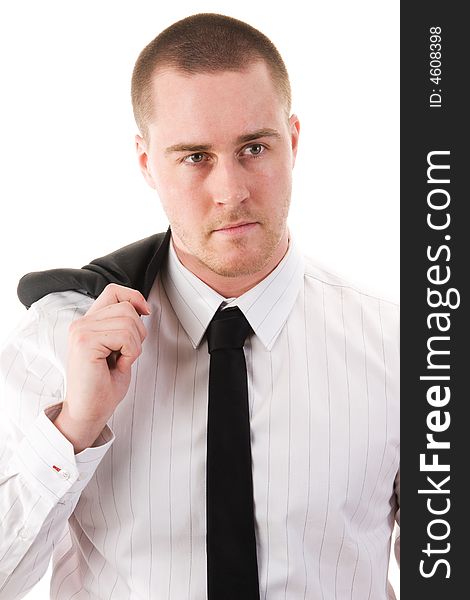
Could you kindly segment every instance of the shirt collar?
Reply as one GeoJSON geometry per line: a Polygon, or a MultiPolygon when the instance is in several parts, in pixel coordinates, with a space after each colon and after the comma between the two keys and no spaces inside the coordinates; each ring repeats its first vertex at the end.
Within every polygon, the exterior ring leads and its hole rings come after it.
{"type": "Polygon", "coordinates": [[[162,271],[162,283],[173,309],[195,348],[200,344],[206,330],[215,313],[222,304],[229,306],[238,306],[250,324],[254,332],[268,351],[271,350],[296,301],[303,280],[304,268],[303,258],[294,244],[290,239],[288,251],[276,268],[263,280],[238,298],[228,300],[208,286],[185,267],[178,258],[171,242],[169,249],[167,265],[162,271]]]}

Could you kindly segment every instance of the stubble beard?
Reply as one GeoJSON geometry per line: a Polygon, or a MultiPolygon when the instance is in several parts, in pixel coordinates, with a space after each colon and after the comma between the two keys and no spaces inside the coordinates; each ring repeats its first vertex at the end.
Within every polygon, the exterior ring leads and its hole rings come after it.
{"type": "Polygon", "coordinates": [[[222,252],[212,251],[206,249],[202,249],[198,257],[201,262],[213,272],[221,276],[232,278],[254,275],[262,270],[271,259],[275,253],[280,243],[283,236],[283,232],[268,230],[263,233],[263,242],[251,251],[249,241],[242,239],[229,240],[232,257],[228,256],[222,252]]]}
{"type": "Polygon", "coordinates": [[[172,229],[184,245],[187,251],[203,265],[217,275],[230,278],[255,275],[264,269],[278,249],[286,231],[286,225],[290,202],[289,196],[284,203],[282,210],[275,221],[266,223],[263,219],[252,214],[248,215],[242,211],[234,211],[228,215],[220,222],[212,223],[208,231],[204,232],[197,238],[189,234],[175,221],[172,225],[172,229]],[[241,221],[258,222],[261,230],[258,235],[259,243],[253,244],[252,236],[227,238],[228,251],[215,247],[212,243],[213,230],[230,223],[240,222],[241,221]]]}

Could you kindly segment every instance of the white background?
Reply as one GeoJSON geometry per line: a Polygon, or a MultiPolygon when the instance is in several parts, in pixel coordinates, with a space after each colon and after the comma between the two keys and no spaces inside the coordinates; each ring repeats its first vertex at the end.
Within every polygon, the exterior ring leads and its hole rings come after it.
{"type": "MultiPolygon", "coordinates": [[[[147,187],[139,171],[134,150],[135,127],[130,102],[130,76],[138,53],[156,34],[171,23],[195,12],[220,12],[245,20],[268,35],[279,49],[289,70],[293,91],[293,110],[301,120],[301,138],[294,178],[290,228],[301,248],[329,269],[393,301],[399,299],[399,1],[364,0],[311,1],[293,0],[280,4],[266,1],[238,0],[157,2],[148,0],[117,1],[3,0],[0,10],[1,95],[0,100],[0,196],[1,202],[0,249],[3,269],[0,320],[0,343],[25,311],[16,298],[16,282],[25,272],[65,266],[78,267],[123,245],[167,228],[167,223],[154,191],[147,187]]],[[[48,598],[46,580],[27,596],[30,600],[48,598]]],[[[398,588],[397,573],[393,565],[392,578],[398,588]]]]}

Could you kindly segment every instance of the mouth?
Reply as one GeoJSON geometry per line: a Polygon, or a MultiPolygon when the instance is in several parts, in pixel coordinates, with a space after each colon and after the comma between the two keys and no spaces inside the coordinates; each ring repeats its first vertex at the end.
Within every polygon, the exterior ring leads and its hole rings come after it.
{"type": "Polygon", "coordinates": [[[259,224],[256,222],[248,222],[244,221],[239,223],[229,224],[223,227],[214,230],[214,233],[219,233],[225,235],[233,235],[242,234],[250,231],[255,228],[259,224]]]}

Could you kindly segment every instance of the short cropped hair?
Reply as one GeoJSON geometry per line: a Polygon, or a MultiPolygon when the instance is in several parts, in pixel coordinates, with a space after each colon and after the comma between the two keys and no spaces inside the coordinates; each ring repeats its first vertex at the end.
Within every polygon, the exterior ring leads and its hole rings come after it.
{"type": "Polygon", "coordinates": [[[137,60],[133,71],[131,89],[132,104],[136,123],[143,136],[147,137],[147,126],[152,117],[152,78],[158,68],[173,68],[185,74],[214,73],[224,71],[241,71],[255,62],[264,61],[283,102],[288,117],[291,109],[291,89],[288,74],[282,58],[273,43],[262,33],[253,27],[239,20],[224,15],[209,13],[202,13],[187,17],[173,24],[163,31],[143,49],[137,60]]]}

